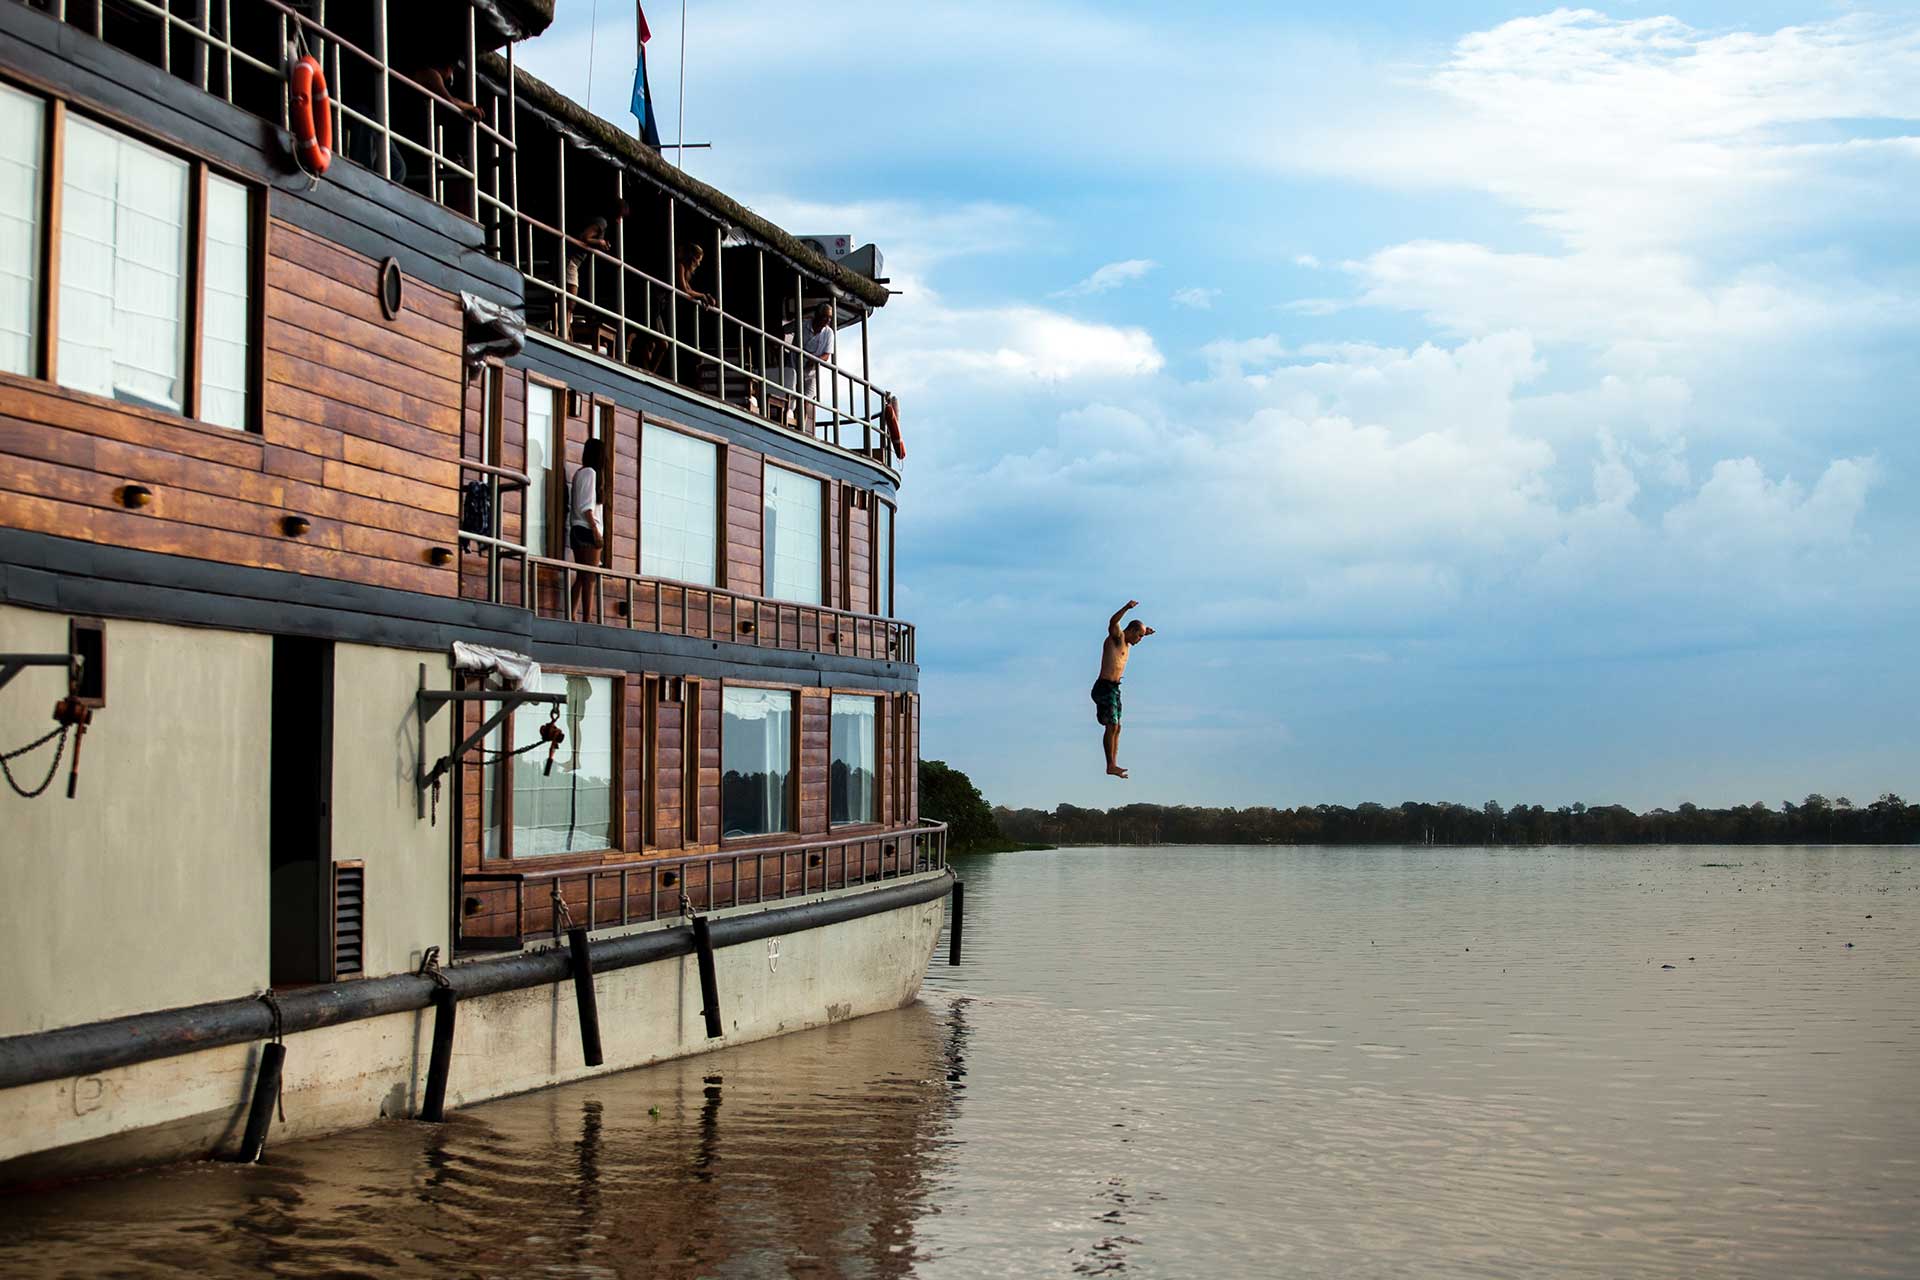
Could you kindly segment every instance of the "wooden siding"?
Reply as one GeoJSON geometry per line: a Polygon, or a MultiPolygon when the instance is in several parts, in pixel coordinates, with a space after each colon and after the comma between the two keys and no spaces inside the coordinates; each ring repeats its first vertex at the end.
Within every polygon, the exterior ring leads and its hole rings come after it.
{"type": "Polygon", "coordinates": [[[860,495],[868,499],[866,506],[851,505],[847,511],[848,521],[847,535],[848,595],[847,607],[855,612],[872,613],[872,565],[871,504],[869,495],[860,495]]]}
{"type": "Polygon", "coordinates": [[[652,847],[664,850],[678,850],[685,844],[683,827],[684,781],[684,704],[665,695],[671,683],[662,681],[658,686],[661,691],[657,702],[653,748],[655,834],[652,847]]]}
{"type": "Polygon", "coordinates": [[[829,825],[830,701],[826,691],[803,690],[799,699],[798,810],[798,831],[803,836],[825,834],[829,825]]]}
{"type": "Polygon", "coordinates": [[[456,593],[456,572],[430,563],[431,548],[450,545],[458,516],[457,467],[463,388],[458,302],[446,293],[410,281],[402,314],[391,326],[380,315],[373,261],[279,221],[271,223],[265,262],[260,432],[229,431],[21,377],[0,376],[0,524],[84,540],[442,595],[456,593]],[[154,496],[143,509],[123,507],[120,494],[127,484],[145,485],[154,496]],[[304,535],[290,536],[280,526],[285,516],[301,516],[311,523],[304,535]]]}
{"type": "Polygon", "coordinates": [[[727,559],[724,585],[734,590],[757,594],[762,590],[763,456],[755,451],[731,445],[725,449],[726,482],[726,507],[723,525],[727,559]]]}
{"type": "Polygon", "coordinates": [[[722,716],[721,687],[719,683],[702,681],[697,704],[699,723],[697,835],[701,846],[717,845],[721,836],[721,724],[722,716]]]}

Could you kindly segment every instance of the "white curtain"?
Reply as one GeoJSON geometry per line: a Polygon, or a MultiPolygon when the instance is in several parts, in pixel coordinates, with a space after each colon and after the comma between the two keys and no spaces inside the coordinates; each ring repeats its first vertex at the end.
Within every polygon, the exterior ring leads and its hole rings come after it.
{"type": "Polygon", "coordinates": [[[717,502],[717,448],[713,443],[650,424],[643,427],[641,475],[641,572],[646,575],[708,585],[716,582],[717,502]]]}
{"type": "Polygon", "coordinates": [[[202,274],[202,357],[200,418],[208,423],[238,429],[247,427],[251,253],[250,201],[245,187],[216,175],[209,175],[206,196],[206,240],[202,274]]]}
{"type": "Polygon", "coordinates": [[[877,751],[877,705],[874,697],[835,694],[831,699],[831,728],[832,772],[831,823],[863,823],[877,821],[878,756],[877,751]]]}
{"type": "Polygon", "coordinates": [[[782,691],[728,687],[723,695],[723,823],[726,835],[753,835],[789,831],[788,801],[792,771],[793,694],[782,691]]]}
{"type": "Polygon", "coordinates": [[[64,129],[58,381],[76,389],[179,413],[184,403],[188,167],[185,162],[71,114],[64,129]]]}
{"type": "Polygon", "coordinates": [[[822,593],[822,537],[823,485],[821,481],[770,464],[764,468],[764,594],[776,599],[813,604],[820,604],[822,593]]]}
{"type": "Polygon", "coordinates": [[[41,162],[45,141],[43,101],[0,84],[0,371],[31,376],[37,372],[36,342],[39,301],[42,184],[41,162]]]}

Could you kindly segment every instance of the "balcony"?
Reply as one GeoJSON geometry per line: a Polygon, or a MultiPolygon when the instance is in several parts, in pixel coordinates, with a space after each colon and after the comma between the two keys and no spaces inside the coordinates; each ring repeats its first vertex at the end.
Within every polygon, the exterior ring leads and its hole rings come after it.
{"type": "MultiPolygon", "coordinates": [[[[585,577],[590,621],[604,626],[765,648],[907,664],[916,663],[916,628],[900,619],[819,605],[780,600],[726,588],[653,577],[536,554],[519,541],[462,530],[460,534],[463,583],[478,584],[477,597],[492,603],[531,609],[537,616],[564,620],[573,617],[574,583],[585,577]]],[[[487,478],[493,485],[493,510],[500,510],[500,494],[526,488],[528,476],[502,467],[463,459],[462,472],[487,478]]]]}
{"type": "Polygon", "coordinates": [[[912,874],[945,869],[947,829],[944,823],[924,821],[914,827],[689,856],[652,856],[603,866],[461,873],[462,912],[457,947],[461,950],[516,950],[544,938],[558,938],[569,923],[597,930],[624,927],[678,917],[685,911],[704,913],[897,879],[912,874]]]}
{"type": "Polygon", "coordinates": [[[512,43],[551,21],[548,0],[411,0],[311,0],[297,8],[283,0],[13,0],[78,28],[284,130],[289,123],[285,67],[303,53],[320,60],[330,85],[337,163],[350,162],[408,188],[480,225],[488,253],[522,272],[529,329],[733,411],[890,468],[897,455],[879,420],[889,397],[870,377],[867,319],[889,297],[886,285],[827,259],[513,65],[512,43]],[[827,360],[808,348],[809,323],[824,305],[832,318],[834,356],[827,360]],[[603,219],[605,236],[582,234],[603,219]]]}

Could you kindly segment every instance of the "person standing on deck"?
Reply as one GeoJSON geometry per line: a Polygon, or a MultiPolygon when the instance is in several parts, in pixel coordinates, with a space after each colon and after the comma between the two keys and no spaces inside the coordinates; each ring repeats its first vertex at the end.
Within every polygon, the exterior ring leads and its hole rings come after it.
{"type": "MultiPolygon", "coordinates": [[[[597,494],[597,484],[604,457],[604,445],[598,436],[586,440],[583,448],[581,464],[574,473],[568,486],[569,544],[577,563],[597,567],[601,566],[604,541],[604,518],[597,494]]],[[[598,602],[598,573],[576,571],[573,576],[570,613],[578,614],[580,622],[591,621],[590,600],[598,602]]]]}
{"type": "Polygon", "coordinates": [[[1117,750],[1121,731],[1122,711],[1120,685],[1133,647],[1155,631],[1135,619],[1122,628],[1121,622],[1128,612],[1138,607],[1138,601],[1131,600],[1110,618],[1103,646],[1099,677],[1090,690],[1098,723],[1104,727],[1104,746],[1107,774],[1125,779],[1129,772],[1117,763],[1117,750]]]}
{"type": "Polygon", "coordinates": [[[811,433],[816,419],[816,402],[820,397],[820,379],[821,365],[834,363],[835,337],[834,320],[835,312],[832,302],[822,302],[816,307],[803,327],[803,347],[806,366],[804,374],[803,428],[811,433]]]}

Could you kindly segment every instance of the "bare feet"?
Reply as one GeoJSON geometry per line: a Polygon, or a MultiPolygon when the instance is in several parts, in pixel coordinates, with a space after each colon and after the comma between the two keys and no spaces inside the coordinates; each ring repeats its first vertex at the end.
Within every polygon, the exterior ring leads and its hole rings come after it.
{"type": "Polygon", "coordinates": [[[1110,775],[1125,779],[1128,777],[1128,770],[1117,765],[1109,765],[1106,772],[1110,775]]]}

